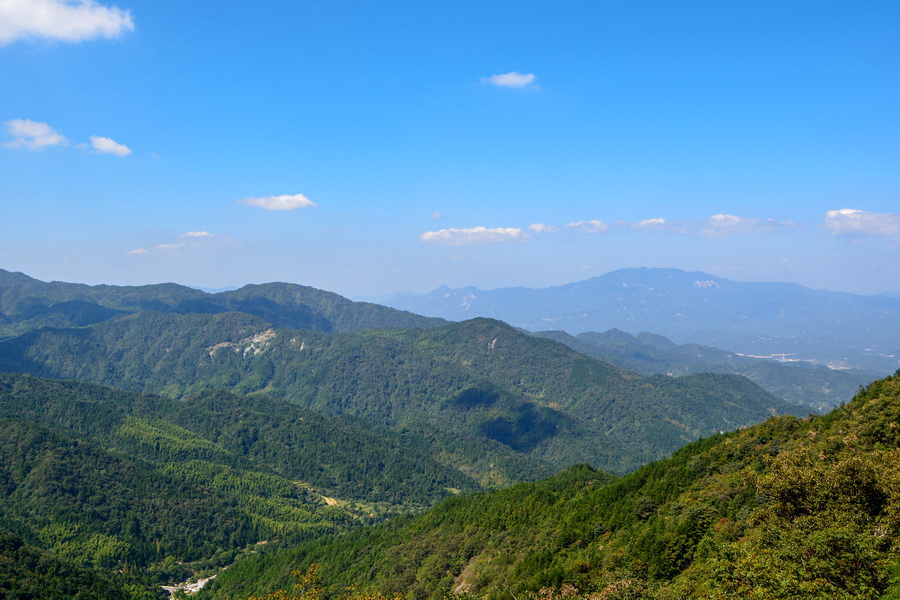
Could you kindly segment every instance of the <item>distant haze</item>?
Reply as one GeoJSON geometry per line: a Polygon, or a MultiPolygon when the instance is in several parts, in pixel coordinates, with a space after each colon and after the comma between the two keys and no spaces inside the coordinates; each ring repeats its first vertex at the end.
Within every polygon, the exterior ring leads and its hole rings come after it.
{"type": "Polygon", "coordinates": [[[556,287],[483,290],[473,287],[453,289],[445,286],[424,295],[398,295],[381,299],[384,304],[423,315],[459,320],[482,316],[495,318],[532,331],[559,329],[573,334],[617,328],[633,334],[644,332],[661,334],[681,343],[705,344],[752,355],[779,355],[786,360],[809,360],[835,367],[860,367],[892,372],[900,365],[900,298],[889,296],[866,296],[809,289],[796,284],[774,283],[741,283],[702,272],[645,268],[618,270],[596,278],[556,287]]]}

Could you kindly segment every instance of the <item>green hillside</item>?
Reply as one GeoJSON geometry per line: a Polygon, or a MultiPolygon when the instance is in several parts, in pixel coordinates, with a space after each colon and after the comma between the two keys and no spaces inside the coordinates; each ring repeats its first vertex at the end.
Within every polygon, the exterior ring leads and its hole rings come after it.
{"type": "MultiPolygon", "coordinates": [[[[400,512],[420,509],[454,493],[480,489],[473,478],[433,458],[435,440],[355,424],[351,419],[325,417],[283,401],[260,396],[245,398],[214,390],[180,400],[124,392],[95,385],[0,374],[0,531],[14,534],[7,558],[9,572],[25,578],[15,589],[35,589],[28,565],[35,561],[55,565],[56,573],[71,569],[73,578],[94,577],[102,584],[110,574],[124,569],[138,589],[149,589],[156,583],[173,582],[229,564],[239,553],[255,551],[262,540],[294,544],[400,512]]],[[[483,461],[484,448],[459,442],[446,450],[483,461]]],[[[509,450],[506,460],[511,473],[526,469],[509,450]]]]}
{"type": "Polygon", "coordinates": [[[248,516],[237,510],[230,498],[223,498],[202,487],[185,482],[182,478],[167,476],[148,465],[126,459],[36,425],[3,418],[0,423],[0,454],[3,458],[0,473],[5,489],[0,508],[4,522],[17,529],[25,528],[27,536],[62,558],[103,569],[122,568],[126,563],[143,566],[164,562],[167,556],[185,563],[212,557],[224,548],[239,548],[260,540],[260,532],[248,516]]]}
{"type": "Polygon", "coordinates": [[[0,598],[12,600],[37,600],[161,600],[165,597],[156,590],[148,588],[127,574],[115,574],[77,565],[26,543],[18,536],[10,533],[0,532],[0,598]]]}
{"type": "MultiPolygon", "coordinates": [[[[149,461],[172,471],[174,464],[188,465],[196,471],[201,463],[218,465],[214,470],[253,471],[275,475],[290,481],[299,481],[323,495],[382,506],[377,512],[424,507],[449,494],[448,489],[470,491],[480,488],[472,478],[432,458],[431,442],[419,437],[361,425],[350,419],[326,417],[281,400],[260,396],[247,398],[210,390],[181,400],[123,392],[95,385],[42,379],[24,375],[0,375],[0,417],[25,420],[134,458],[149,461]]],[[[463,445],[461,452],[475,453],[484,449],[476,446],[470,450],[463,445]]]]}
{"type": "Polygon", "coordinates": [[[325,593],[335,592],[348,586],[374,587],[385,594],[401,593],[407,598],[442,598],[449,594],[496,598],[645,598],[858,599],[897,598],[900,587],[900,372],[870,385],[849,403],[822,417],[797,418],[785,416],[734,433],[712,436],[689,445],[669,457],[616,480],[586,466],[573,467],[550,479],[445,501],[428,513],[277,552],[240,560],[198,598],[238,598],[292,585],[291,571],[318,562],[325,593]]]}
{"type": "MultiPolygon", "coordinates": [[[[701,436],[759,422],[773,414],[804,414],[804,409],[776,399],[741,376],[699,374],[680,378],[639,376],[585,356],[555,342],[530,336],[498,321],[480,319],[428,329],[366,330],[348,335],[273,328],[259,317],[233,312],[183,315],[146,311],[84,328],[37,330],[0,343],[0,370],[28,372],[41,376],[89,381],[138,392],[154,392],[177,398],[209,389],[222,389],[241,394],[264,393],[325,414],[356,416],[367,424],[439,438],[452,436],[472,444],[488,444],[501,456],[511,452],[556,470],[579,461],[621,474],[701,436]]],[[[458,462],[459,455],[441,460],[470,472],[484,485],[497,478],[493,468],[458,462]]],[[[500,483],[523,478],[522,473],[500,472],[500,483]]],[[[539,469],[523,477],[532,479],[547,473],[539,469]]]]}

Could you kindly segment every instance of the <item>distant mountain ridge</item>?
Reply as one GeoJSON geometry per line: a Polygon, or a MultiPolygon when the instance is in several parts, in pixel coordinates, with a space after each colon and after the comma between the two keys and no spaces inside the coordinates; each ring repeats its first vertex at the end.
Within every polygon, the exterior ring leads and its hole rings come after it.
{"type": "Polygon", "coordinates": [[[391,327],[426,328],[444,325],[444,320],[419,316],[408,312],[365,302],[354,302],[334,293],[296,284],[272,283],[245,286],[239,289],[211,294],[189,287],[171,283],[137,286],[90,285],[60,282],[43,282],[23,274],[0,270],[0,340],[43,327],[82,327],[142,311],[154,311],[182,314],[198,313],[209,314],[237,311],[263,318],[276,327],[300,328],[332,333],[357,331],[361,329],[391,327]]]}
{"type": "Polygon", "coordinates": [[[679,376],[696,373],[727,373],[745,376],[776,396],[823,412],[853,397],[860,387],[881,376],[877,371],[853,369],[837,370],[800,361],[782,362],[751,357],[712,347],[693,344],[677,345],[664,336],[644,332],[635,336],[613,328],[605,332],[587,332],[573,336],[563,331],[540,331],[533,335],[558,341],[575,350],[625,369],[646,375],[663,374],[679,376]]]}
{"type": "Polygon", "coordinates": [[[743,283],[700,272],[652,268],[621,269],[584,281],[540,289],[517,287],[483,291],[472,287],[453,289],[444,286],[422,296],[405,294],[383,299],[388,306],[454,321],[480,316],[499,319],[532,331],[559,329],[574,335],[590,331],[601,332],[616,328],[633,334],[648,332],[665,336],[678,343],[692,343],[715,346],[751,355],[783,354],[824,364],[873,369],[885,374],[897,369],[900,352],[900,299],[890,295],[868,296],[818,290],[791,283],[743,283]]]}

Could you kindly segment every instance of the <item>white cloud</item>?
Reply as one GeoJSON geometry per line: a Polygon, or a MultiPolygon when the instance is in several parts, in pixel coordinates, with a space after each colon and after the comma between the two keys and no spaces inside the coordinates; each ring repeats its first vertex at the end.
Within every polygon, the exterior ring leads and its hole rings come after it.
{"type": "Polygon", "coordinates": [[[0,5],[0,45],[8,44],[20,39],[49,39],[74,42],[95,38],[112,38],[134,29],[134,25],[130,11],[104,6],[93,0],[1,0],[0,5]]]}
{"type": "Polygon", "coordinates": [[[657,231],[672,231],[686,235],[698,233],[701,228],[704,221],[696,219],[690,220],[671,220],[663,218],[651,218],[635,223],[622,223],[626,226],[632,229],[643,229],[657,231]]]}
{"type": "Polygon", "coordinates": [[[532,73],[524,74],[514,71],[503,74],[499,74],[481,78],[482,84],[490,85],[498,87],[519,88],[539,89],[539,86],[535,85],[536,75],[532,73]]]}
{"type": "Polygon", "coordinates": [[[721,238],[738,234],[755,234],[766,233],[789,227],[795,227],[794,221],[778,221],[774,219],[763,219],[743,217],[726,214],[717,214],[705,219],[673,220],[662,218],[653,218],[625,225],[633,229],[643,229],[659,231],[671,231],[686,235],[701,235],[712,238],[721,238]]]}
{"type": "Polygon", "coordinates": [[[193,238],[206,237],[216,237],[216,235],[205,231],[196,231],[192,232],[187,232],[181,235],[181,237],[189,237],[193,238]]]}
{"type": "Polygon", "coordinates": [[[421,241],[425,242],[459,246],[477,244],[528,240],[528,236],[518,228],[488,228],[480,226],[469,228],[451,228],[426,232],[420,235],[421,241]]]}
{"type": "Polygon", "coordinates": [[[105,153],[123,157],[131,154],[132,150],[126,146],[118,143],[111,139],[106,137],[96,136],[90,136],[91,145],[97,153],[105,153]]]}
{"type": "Polygon", "coordinates": [[[766,233],[787,227],[796,226],[792,221],[779,222],[774,219],[762,219],[742,217],[725,214],[718,214],[712,216],[703,223],[699,231],[701,235],[716,238],[724,237],[735,234],[753,234],[766,233]]]}
{"type": "Polygon", "coordinates": [[[27,119],[13,119],[5,122],[9,134],[15,138],[3,145],[9,148],[24,148],[32,150],[38,150],[51,146],[68,144],[69,140],[46,123],[32,121],[27,119]]]}
{"type": "Polygon", "coordinates": [[[564,227],[581,231],[585,233],[594,234],[603,233],[608,230],[608,225],[602,221],[598,220],[583,220],[577,222],[567,223],[564,227]]]}
{"type": "Polygon", "coordinates": [[[672,228],[672,224],[664,218],[652,218],[628,225],[630,227],[636,229],[641,229],[664,230],[672,228]]]}
{"type": "Polygon", "coordinates": [[[835,236],[856,237],[872,237],[900,235],[900,214],[894,213],[877,213],[853,209],[841,209],[827,212],[823,223],[819,228],[835,236]]]}
{"type": "Polygon", "coordinates": [[[126,254],[131,255],[136,255],[147,254],[148,250],[144,248],[138,248],[127,252],[126,254]]]}
{"type": "MultiPolygon", "coordinates": [[[[12,119],[4,123],[10,136],[14,139],[2,145],[10,148],[23,148],[31,150],[40,150],[47,147],[62,145],[68,145],[71,141],[46,123],[33,121],[28,119],[12,119]]],[[[95,152],[113,154],[119,156],[126,156],[131,154],[132,150],[126,146],[118,143],[109,138],[98,136],[90,136],[90,145],[78,143],[74,147],[82,149],[92,147],[95,152]]]]}
{"type": "Polygon", "coordinates": [[[154,246],[153,250],[173,250],[181,248],[185,244],[181,243],[162,243],[154,246]]]}
{"type": "Polygon", "coordinates": [[[430,218],[434,220],[438,220],[444,218],[444,215],[441,213],[436,211],[431,213],[430,218]]]}
{"type": "Polygon", "coordinates": [[[313,207],[318,206],[302,194],[296,194],[294,195],[283,195],[263,197],[250,197],[238,200],[237,203],[261,208],[267,210],[292,210],[300,208],[313,207]]]}
{"type": "Polygon", "coordinates": [[[560,230],[558,226],[550,225],[546,225],[542,223],[535,223],[530,225],[528,229],[538,234],[547,233],[555,233],[560,230]]]}

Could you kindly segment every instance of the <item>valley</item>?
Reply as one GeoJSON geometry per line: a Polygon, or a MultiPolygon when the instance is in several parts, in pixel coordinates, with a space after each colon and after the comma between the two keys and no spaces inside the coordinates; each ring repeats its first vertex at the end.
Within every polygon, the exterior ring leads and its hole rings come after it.
{"type": "MultiPolygon", "coordinates": [[[[741,480],[775,467],[766,460],[743,464],[753,443],[775,458],[794,446],[795,432],[811,431],[818,415],[846,402],[871,373],[765,361],[710,347],[675,343],[658,334],[526,332],[489,317],[449,323],[290,284],[270,284],[211,294],[171,284],[131,288],[41,282],[20,274],[1,272],[0,291],[6,338],[0,341],[0,420],[3,431],[0,518],[12,580],[31,582],[32,561],[60,561],[61,569],[83,573],[102,597],[155,598],[161,589],[193,577],[210,581],[196,597],[244,597],[290,586],[287,565],[321,563],[323,580],[333,592],[346,585],[375,586],[384,593],[436,599],[452,592],[496,596],[508,588],[524,595],[545,586],[601,590],[627,579],[648,599],[675,585],[710,557],[702,540],[716,538],[721,519],[740,521],[737,531],[754,531],[751,516],[769,509],[741,480]],[[687,517],[680,510],[710,493],[712,485],[721,501],[704,500],[687,517]],[[659,562],[660,544],[678,544],[670,562],[659,562]],[[399,565],[420,565],[414,575],[399,565]]],[[[886,450],[893,451],[891,435],[865,433],[886,450]]],[[[878,400],[888,411],[894,396],[878,400]]]]}

